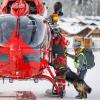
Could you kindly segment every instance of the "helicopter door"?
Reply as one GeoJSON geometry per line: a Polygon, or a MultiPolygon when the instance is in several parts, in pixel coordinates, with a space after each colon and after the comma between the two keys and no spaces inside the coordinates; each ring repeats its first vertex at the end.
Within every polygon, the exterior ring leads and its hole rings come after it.
{"type": "Polygon", "coordinates": [[[10,15],[6,15],[5,17],[5,15],[1,15],[0,18],[0,45],[2,45],[7,42],[10,38],[16,26],[16,20],[17,22],[16,17],[10,15]]]}

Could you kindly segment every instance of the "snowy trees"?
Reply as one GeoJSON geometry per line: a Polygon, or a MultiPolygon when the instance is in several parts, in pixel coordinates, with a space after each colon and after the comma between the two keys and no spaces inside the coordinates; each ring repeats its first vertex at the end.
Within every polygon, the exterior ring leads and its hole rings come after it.
{"type": "Polygon", "coordinates": [[[54,7],[53,6],[54,2],[61,1],[63,5],[63,9],[65,17],[66,16],[75,16],[80,15],[85,16],[85,15],[89,16],[93,16],[100,15],[100,9],[99,11],[100,7],[100,0],[43,0],[41,1],[45,1],[49,8],[49,11],[52,12],[52,9],[50,9],[54,7]]]}
{"type": "MultiPolygon", "coordinates": [[[[49,12],[49,16],[53,11],[53,4],[58,1],[62,2],[63,6],[64,15],[67,16],[75,16],[79,15],[86,16],[84,15],[91,16],[95,16],[99,15],[100,17],[100,9],[99,11],[100,7],[100,0],[40,0],[47,3],[45,4],[47,5],[49,9],[48,8],[49,12]]],[[[3,1],[5,0],[0,0],[0,3],[3,1]]]]}

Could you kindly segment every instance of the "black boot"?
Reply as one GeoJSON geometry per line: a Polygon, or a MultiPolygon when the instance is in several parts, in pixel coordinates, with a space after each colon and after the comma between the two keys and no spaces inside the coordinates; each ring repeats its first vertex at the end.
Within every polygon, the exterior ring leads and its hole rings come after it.
{"type": "Polygon", "coordinates": [[[54,95],[58,95],[57,91],[55,90],[53,90],[52,93],[54,95]]]}
{"type": "Polygon", "coordinates": [[[76,99],[82,99],[83,98],[82,94],[79,93],[76,97],[76,99]]]}

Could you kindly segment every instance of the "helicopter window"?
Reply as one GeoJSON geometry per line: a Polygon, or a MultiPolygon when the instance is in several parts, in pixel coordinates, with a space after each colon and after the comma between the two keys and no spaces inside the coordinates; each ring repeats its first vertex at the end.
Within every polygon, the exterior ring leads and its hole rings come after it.
{"type": "Polygon", "coordinates": [[[4,43],[9,40],[9,39],[15,28],[16,24],[16,18],[15,17],[6,15],[7,16],[0,16],[0,44],[3,43],[4,43]]]}
{"type": "Polygon", "coordinates": [[[8,55],[6,54],[0,54],[0,62],[8,62],[8,55]]]}
{"type": "Polygon", "coordinates": [[[9,3],[8,1],[7,8],[7,13],[9,14],[11,10],[11,8],[12,4],[16,1],[10,1],[9,3]]]}
{"type": "Polygon", "coordinates": [[[21,16],[20,23],[20,33],[22,36],[24,41],[33,47],[37,47],[38,46],[43,42],[45,35],[45,26],[43,22],[44,21],[39,20],[41,19],[31,17],[29,16],[23,16],[22,18],[21,16]]]}
{"type": "MultiPolygon", "coordinates": [[[[20,31],[19,33],[22,37],[24,41],[32,47],[36,48],[42,44],[44,40],[45,36],[46,29],[46,25],[42,22],[44,21],[39,18],[31,16],[32,17],[28,16],[21,16],[20,19],[20,31]]],[[[2,15],[0,15],[0,44],[2,44],[8,41],[10,38],[12,34],[16,27],[17,19],[15,16],[12,16],[7,14],[6,16],[2,15]]]]}
{"type": "Polygon", "coordinates": [[[26,63],[31,62],[40,62],[41,59],[40,54],[28,54],[24,55],[24,60],[26,63]]]}
{"type": "Polygon", "coordinates": [[[29,4],[30,9],[30,13],[33,14],[37,14],[37,11],[35,3],[34,3],[31,1],[27,1],[28,6],[29,4]]]}
{"type": "MultiPolygon", "coordinates": [[[[35,33],[35,29],[36,29],[33,24],[31,20],[28,19],[28,17],[21,17],[20,20],[20,33],[26,43],[27,41],[28,45],[30,42],[33,30],[34,30],[35,33]]],[[[35,25],[35,22],[34,23],[35,25]]]]}

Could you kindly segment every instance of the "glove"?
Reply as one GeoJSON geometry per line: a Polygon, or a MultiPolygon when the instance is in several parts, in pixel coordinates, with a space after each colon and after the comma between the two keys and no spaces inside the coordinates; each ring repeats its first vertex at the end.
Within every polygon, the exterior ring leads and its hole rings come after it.
{"type": "Polygon", "coordinates": [[[68,55],[68,53],[66,52],[64,52],[64,56],[67,57],[68,55]]]}

